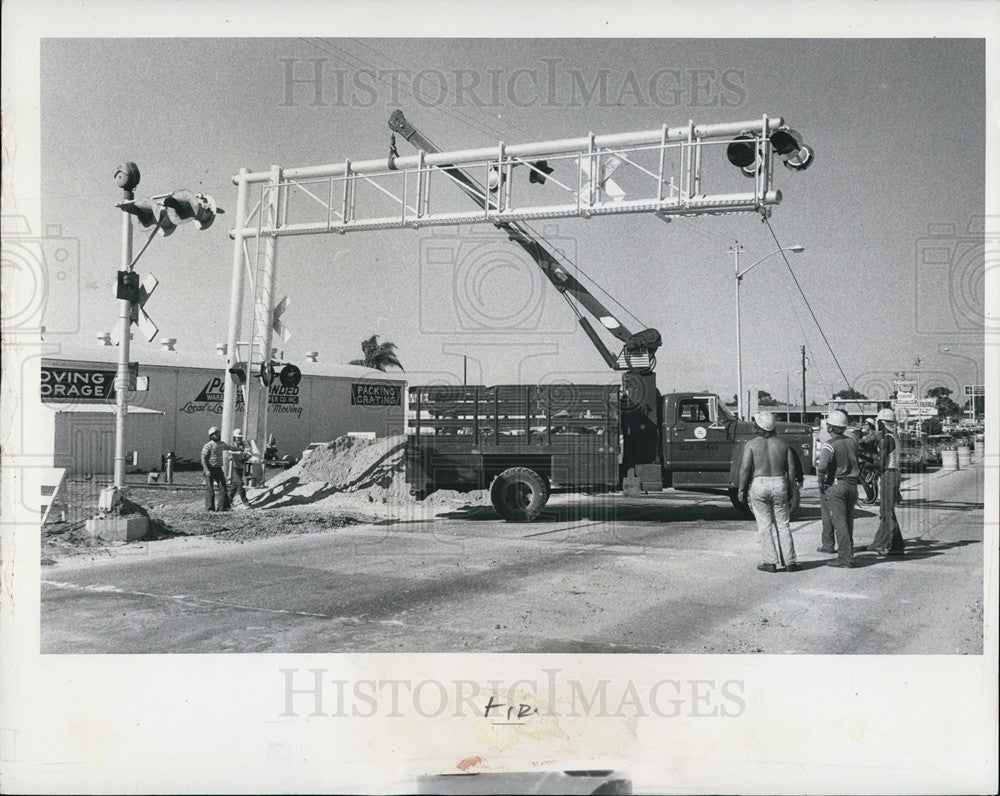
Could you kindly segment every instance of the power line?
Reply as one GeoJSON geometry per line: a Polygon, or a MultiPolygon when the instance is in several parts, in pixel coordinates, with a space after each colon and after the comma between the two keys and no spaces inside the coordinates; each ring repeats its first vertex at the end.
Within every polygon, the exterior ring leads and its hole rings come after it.
{"type": "Polygon", "coordinates": [[[780,243],[770,223],[769,219],[765,216],[763,219],[768,228],[792,278],[809,311],[811,316],[839,371],[841,376],[848,387],[852,387],[851,383],[840,363],[825,333],[788,260],[787,256],[780,243]]]}

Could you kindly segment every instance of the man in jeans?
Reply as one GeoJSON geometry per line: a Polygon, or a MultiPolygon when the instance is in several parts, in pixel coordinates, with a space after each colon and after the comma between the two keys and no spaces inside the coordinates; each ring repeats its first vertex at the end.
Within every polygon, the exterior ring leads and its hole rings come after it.
{"type": "Polygon", "coordinates": [[[896,419],[892,410],[887,408],[879,411],[877,418],[880,434],[879,445],[879,463],[882,470],[880,480],[880,525],[871,545],[867,549],[874,552],[880,557],[904,555],[905,544],[895,512],[895,507],[898,503],[901,479],[899,469],[899,446],[895,431],[896,427],[896,419]]]}
{"type": "Polygon", "coordinates": [[[837,548],[837,559],[830,562],[829,567],[853,568],[853,514],[857,499],[857,487],[859,475],[858,454],[858,442],[844,434],[848,422],[846,414],[839,410],[833,410],[828,416],[826,425],[831,435],[830,439],[822,445],[817,466],[817,475],[820,491],[834,528],[837,548]]]}
{"type": "Polygon", "coordinates": [[[774,416],[771,412],[762,411],[753,416],[758,435],[744,447],[740,473],[740,498],[746,503],[749,491],[749,501],[758,524],[759,539],[764,560],[757,568],[762,571],[774,573],[783,565],[788,573],[799,570],[791,534],[789,498],[793,479],[797,477],[797,467],[794,454],[789,445],[776,434],[774,416]]]}

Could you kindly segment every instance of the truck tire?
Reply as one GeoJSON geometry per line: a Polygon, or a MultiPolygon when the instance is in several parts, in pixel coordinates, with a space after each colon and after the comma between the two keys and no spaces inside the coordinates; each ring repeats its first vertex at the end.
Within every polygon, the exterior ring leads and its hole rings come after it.
{"type": "Polygon", "coordinates": [[[491,502],[500,517],[509,522],[530,522],[538,518],[549,497],[550,493],[548,481],[534,470],[522,467],[515,467],[502,472],[493,482],[490,489],[491,502]]]}
{"type": "MultiPolygon", "coordinates": [[[[729,489],[729,496],[732,504],[744,519],[755,519],[750,505],[739,500],[737,490],[733,489],[729,489]]],[[[794,519],[800,505],[801,490],[797,487],[791,491],[789,513],[791,519],[794,519]]]]}

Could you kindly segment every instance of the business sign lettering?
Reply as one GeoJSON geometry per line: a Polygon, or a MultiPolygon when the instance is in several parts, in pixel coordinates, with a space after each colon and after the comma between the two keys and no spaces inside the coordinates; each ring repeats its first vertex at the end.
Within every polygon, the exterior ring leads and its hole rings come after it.
{"type": "Polygon", "coordinates": [[[354,383],[351,386],[351,405],[381,406],[402,406],[402,386],[398,384],[354,383]]]}
{"type": "MultiPolygon", "coordinates": [[[[189,401],[180,408],[181,412],[188,414],[198,413],[223,414],[224,377],[216,376],[211,378],[193,400],[189,401]]],[[[270,385],[268,400],[268,411],[274,414],[289,414],[300,418],[303,408],[299,401],[299,386],[285,387],[276,381],[270,385]]],[[[242,412],[244,408],[242,389],[237,389],[236,412],[242,412]]]]}
{"type": "Polygon", "coordinates": [[[41,369],[40,395],[43,402],[67,403],[71,402],[88,403],[106,403],[116,398],[115,385],[116,372],[112,370],[102,370],[83,368],[67,368],[44,366],[41,369]]]}

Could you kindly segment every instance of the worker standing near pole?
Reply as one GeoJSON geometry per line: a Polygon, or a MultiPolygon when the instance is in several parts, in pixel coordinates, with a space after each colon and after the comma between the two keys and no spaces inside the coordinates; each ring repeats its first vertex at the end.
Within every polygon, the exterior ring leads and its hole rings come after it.
{"type": "Polygon", "coordinates": [[[221,441],[221,433],[217,427],[211,427],[208,432],[209,440],[203,447],[201,454],[201,462],[205,479],[205,509],[209,511],[227,511],[229,507],[229,499],[227,483],[223,467],[223,455],[225,451],[238,452],[239,448],[221,441]],[[215,497],[215,485],[219,487],[219,497],[217,503],[215,497]]]}
{"type": "Polygon", "coordinates": [[[789,572],[798,571],[798,567],[790,526],[790,496],[794,486],[793,481],[798,478],[795,456],[790,446],[776,434],[774,414],[762,410],[753,416],[757,436],[744,447],[740,473],[740,498],[745,503],[749,492],[749,501],[757,521],[760,541],[764,562],[758,565],[758,570],[775,573],[781,565],[789,572]]]}
{"type": "Polygon", "coordinates": [[[827,417],[826,425],[831,437],[821,447],[817,470],[821,500],[825,500],[836,538],[837,559],[830,562],[829,567],[853,568],[853,514],[857,499],[857,486],[860,471],[858,461],[858,442],[844,434],[848,421],[846,414],[840,410],[833,410],[827,417]]]}
{"type": "Polygon", "coordinates": [[[240,428],[235,428],[232,435],[233,445],[237,450],[231,454],[230,459],[229,489],[228,494],[229,504],[233,506],[236,495],[240,496],[243,508],[249,508],[249,502],[244,485],[245,481],[244,472],[245,466],[250,457],[240,428]]]}
{"type": "Polygon", "coordinates": [[[880,485],[880,521],[879,528],[868,550],[876,553],[879,557],[904,555],[905,544],[895,512],[895,507],[899,501],[899,490],[901,481],[899,467],[899,446],[896,434],[896,417],[891,409],[885,408],[878,412],[877,423],[880,434],[879,447],[879,463],[881,468],[880,485]]]}

